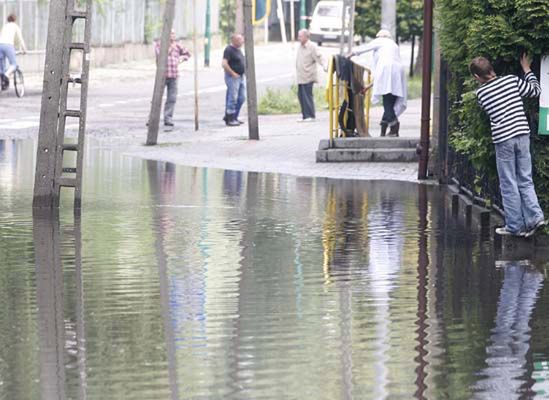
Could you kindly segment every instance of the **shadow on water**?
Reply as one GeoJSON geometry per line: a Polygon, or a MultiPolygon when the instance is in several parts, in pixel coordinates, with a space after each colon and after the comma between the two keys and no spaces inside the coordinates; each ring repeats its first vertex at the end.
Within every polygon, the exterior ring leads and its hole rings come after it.
{"type": "Polygon", "coordinates": [[[130,159],[99,149],[87,149],[83,214],[74,218],[68,206],[53,214],[31,214],[33,143],[0,141],[0,259],[5,260],[0,272],[0,399],[148,399],[247,399],[264,398],[367,399],[402,398],[434,399],[545,398],[549,373],[549,294],[544,285],[548,262],[538,258],[500,256],[489,236],[450,210],[449,199],[441,188],[406,183],[345,181],[179,167],[172,164],[130,159]]]}

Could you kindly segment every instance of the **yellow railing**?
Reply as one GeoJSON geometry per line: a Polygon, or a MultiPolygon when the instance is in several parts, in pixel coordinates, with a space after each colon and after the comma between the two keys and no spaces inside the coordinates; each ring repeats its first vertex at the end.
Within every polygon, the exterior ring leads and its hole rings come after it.
{"type": "MultiPolygon", "coordinates": [[[[352,62],[352,77],[355,86],[359,85],[354,92],[355,98],[352,110],[363,109],[364,115],[355,116],[356,125],[359,136],[367,137],[369,130],[369,114],[371,106],[372,82],[372,75],[370,70],[356,63],[352,62]],[[361,123],[362,117],[364,118],[364,124],[361,123]],[[363,107],[359,106],[363,104],[363,107]]],[[[336,68],[336,55],[329,60],[328,74],[328,78],[326,90],[326,98],[328,103],[329,115],[329,128],[330,146],[332,146],[334,138],[341,137],[346,137],[346,133],[339,127],[339,112],[341,105],[341,97],[344,96],[349,83],[338,79],[336,68]]]]}

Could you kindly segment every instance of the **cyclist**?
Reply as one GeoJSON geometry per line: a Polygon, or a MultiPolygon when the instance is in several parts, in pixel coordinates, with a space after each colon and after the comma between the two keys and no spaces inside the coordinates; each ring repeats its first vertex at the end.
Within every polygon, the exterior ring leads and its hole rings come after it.
{"type": "Polygon", "coordinates": [[[0,32],[0,76],[2,76],[2,87],[4,87],[4,83],[8,76],[14,72],[17,67],[16,58],[15,43],[17,41],[24,54],[27,50],[19,27],[16,23],[17,18],[15,14],[10,14],[7,18],[7,23],[2,28],[0,32]],[[5,66],[6,58],[8,60],[10,65],[6,71],[5,66]]]}

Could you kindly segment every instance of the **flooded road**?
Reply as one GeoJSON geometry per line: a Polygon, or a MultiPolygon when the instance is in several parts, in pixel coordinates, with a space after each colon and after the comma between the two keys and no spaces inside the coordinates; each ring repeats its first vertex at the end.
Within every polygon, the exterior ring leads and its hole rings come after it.
{"type": "Polygon", "coordinates": [[[538,260],[505,261],[495,250],[489,235],[453,216],[442,188],[396,182],[362,182],[190,168],[124,157],[93,144],[86,152],[82,216],[73,218],[70,195],[64,196],[59,218],[31,213],[35,150],[33,142],[0,141],[0,399],[410,399],[518,399],[549,397],[549,290],[545,281],[549,265],[538,260]]]}

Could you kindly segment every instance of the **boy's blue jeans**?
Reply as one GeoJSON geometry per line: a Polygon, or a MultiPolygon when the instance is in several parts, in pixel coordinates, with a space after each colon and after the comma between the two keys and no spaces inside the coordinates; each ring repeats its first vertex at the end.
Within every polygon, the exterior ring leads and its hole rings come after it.
{"type": "Polygon", "coordinates": [[[237,118],[244,103],[246,99],[246,94],[245,77],[246,76],[242,75],[236,78],[225,72],[225,82],[227,86],[226,101],[226,114],[234,114],[234,117],[237,118]]]}
{"type": "Polygon", "coordinates": [[[539,205],[532,177],[532,164],[530,152],[530,139],[529,135],[520,135],[501,143],[495,144],[496,154],[496,160],[501,192],[505,215],[507,230],[514,234],[531,229],[535,225],[544,219],[543,213],[539,205]]]}

